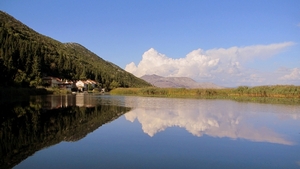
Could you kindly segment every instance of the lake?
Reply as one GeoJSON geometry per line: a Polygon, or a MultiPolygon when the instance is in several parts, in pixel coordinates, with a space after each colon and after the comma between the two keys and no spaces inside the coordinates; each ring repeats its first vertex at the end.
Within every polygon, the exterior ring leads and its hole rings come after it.
{"type": "Polygon", "coordinates": [[[39,96],[33,97],[28,101],[1,104],[2,108],[0,119],[1,124],[0,129],[0,164],[1,168],[14,168],[18,169],[29,168],[141,168],[264,168],[300,168],[300,105],[280,105],[237,102],[229,100],[215,100],[164,98],[125,96],[78,94],[76,95],[63,95],[39,96]]]}

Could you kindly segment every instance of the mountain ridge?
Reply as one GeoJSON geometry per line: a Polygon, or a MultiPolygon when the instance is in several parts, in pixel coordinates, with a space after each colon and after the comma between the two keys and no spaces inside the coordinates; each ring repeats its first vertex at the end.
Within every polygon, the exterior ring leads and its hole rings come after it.
{"type": "Polygon", "coordinates": [[[103,87],[110,89],[118,87],[146,87],[151,85],[145,81],[124,70],[118,66],[108,61],[106,61],[80,44],[75,42],[63,43],[44,35],[40,34],[8,14],[6,12],[0,11],[0,78],[5,79],[5,81],[0,81],[0,86],[30,87],[34,87],[42,85],[42,77],[46,76],[50,76],[71,80],[91,79],[96,81],[103,87]]]}
{"type": "Polygon", "coordinates": [[[153,74],[151,75],[145,75],[140,78],[142,79],[153,85],[157,87],[166,88],[191,88],[189,89],[196,88],[209,88],[220,89],[225,88],[212,83],[199,83],[192,79],[188,77],[164,77],[153,74]]]}

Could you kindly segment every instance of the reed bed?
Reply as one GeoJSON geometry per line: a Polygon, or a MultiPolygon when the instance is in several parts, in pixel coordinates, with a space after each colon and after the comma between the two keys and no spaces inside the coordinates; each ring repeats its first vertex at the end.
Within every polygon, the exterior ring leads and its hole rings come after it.
{"type": "Polygon", "coordinates": [[[214,89],[196,89],[174,88],[158,88],[154,87],[144,88],[117,88],[110,91],[110,94],[117,95],[135,95],[140,96],[163,97],[167,97],[192,98],[215,99],[229,99],[239,101],[246,101],[268,103],[273,103],[296,104],[300,104],[300,86],[286,85],[277,85],[273,86],[259,86],[253,87],[241,86],[236,88],[214,89]]]}

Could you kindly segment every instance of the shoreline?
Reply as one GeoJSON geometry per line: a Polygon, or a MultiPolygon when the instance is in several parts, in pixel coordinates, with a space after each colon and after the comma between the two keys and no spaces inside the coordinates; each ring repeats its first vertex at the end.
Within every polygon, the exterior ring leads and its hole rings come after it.
{"type": "Polygon", "coordinates": [[[281,104],[300,105],[300,86],[260,86],[251,88],[247,87],[230,88],[222,89],[196,89],[174,88],[158,88],[154,87],[148,88],[117,88],[112,90],[109,94],[116,95],[141,96],[150,97],[180,98],[208,99],[221,99],[232,100],[240,102],[253,102],[258,103],[281,104]]]}
{"type": "MultiPolygon", "coordinates": [[[[174,88],[159,88],[155,87],[139,88],[116,88],[110,91],[109,94],[114,95],[140,96],[147,97],[179,98],[206,99],[220,99],[231,100],[239,102],[253,102],[257,103],[278,104],[300,105],[300,86],[283,86],[276,85],[278,86],[259,86],[250,88],[243,86],[237,88],[215,89],[196,89],[174,88]]],[[[61,94],[71,94],[72,92],[64,89],[54,88],[21,88],[7,87],[9,88],[0,87],[0,103],[28,100],[30,96],[38,95],[61,94]]],[[[92,93],[98,93],[97,91],[92,93]]]]}
{"type": "MultiPolygon", "coordinates": [[[[18,101],[27,100],[31,97],[29,96],[45,95],[49,95],[53,94],[55,95],[68,94],[72,94],[72,92],[68,90],[64,89],[54,88],[46,88],[42,87],[36,88],[25,88],[7,87],[0,87],[0,101],[1,103],[6,102],[11,102],[18,101]]],[[[95,91],[91,92],[90,91],[87,93],[100,93],[99,91],[95,91]]]]}

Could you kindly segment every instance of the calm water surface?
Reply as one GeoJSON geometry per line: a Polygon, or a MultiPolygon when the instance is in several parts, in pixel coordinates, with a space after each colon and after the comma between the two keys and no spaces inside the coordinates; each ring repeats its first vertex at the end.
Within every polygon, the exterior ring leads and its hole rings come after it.
{"type": "Polygon", "coordinates": [[[300,168],[300,106],[247,103],[242,103],[226,100],[204,100],[117,96],[101,95],[78,95],[37,97],[28,102],[1,105],[5,111],[1,113],[1,124],[0,133],[1,143],[0,166],[4,168],[296,168],[300,168]]]}

